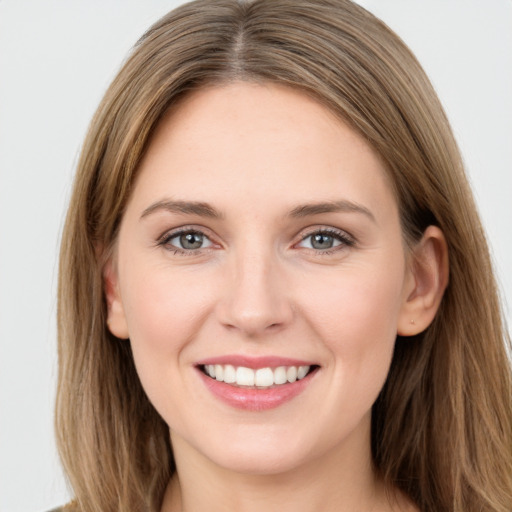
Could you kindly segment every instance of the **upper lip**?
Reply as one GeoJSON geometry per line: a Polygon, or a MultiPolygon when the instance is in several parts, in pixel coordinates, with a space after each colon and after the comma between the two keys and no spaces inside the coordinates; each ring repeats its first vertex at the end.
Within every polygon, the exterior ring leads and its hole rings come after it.
{"type": "Polygon", "coordinates": [[[274,368],[282,366],[311,366],[317,364],[310,361],[301,360],[293,358],[274,356],[263,356],[255,357],[233,354],[235,355],[229,355],[217,356],[203,359],[196,363],[197,366],[216,365],[231,365],[237,367],[244,367],[254,369],[266,368],[267,367],[274,368]]]}

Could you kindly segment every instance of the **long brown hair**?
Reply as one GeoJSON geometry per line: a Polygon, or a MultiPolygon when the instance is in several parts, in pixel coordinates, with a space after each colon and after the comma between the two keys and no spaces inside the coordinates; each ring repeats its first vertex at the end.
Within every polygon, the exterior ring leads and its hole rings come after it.
{"type": "Polygon", "coordinates": [[[443,230],[449,247],[450,281],[436,318],[425,332],[407,341],[398,337],[389,376],[372,412],[372,448],[375,467],[389,485],[403,490],[422,511],[509,512],[512,508],[512,377],[506,349],[511,346],[503,322],[486,242],[450,126],[431,84],[411,52],[389,28],[365,10],[347,0],[198,0],[170,12],[142,37],[107,92],[94,117],[82,150],[62,241],[58,302],[59,368],[56,425],[61,457],[81,511],[159,510],[166,485],[175,469],[167,426],[148,401],[137,376],[128,342],[113,338],[106,326],[106,308],[102,280],[103,265],[109,256],[143,154],[155,128],[166,111],[188,93],[207,84],[238,80],[281,83],[311,95],[364,136],[381,156],[395,189],[405,239],[413,245],[428,225],[435,224],[443,230]]]}

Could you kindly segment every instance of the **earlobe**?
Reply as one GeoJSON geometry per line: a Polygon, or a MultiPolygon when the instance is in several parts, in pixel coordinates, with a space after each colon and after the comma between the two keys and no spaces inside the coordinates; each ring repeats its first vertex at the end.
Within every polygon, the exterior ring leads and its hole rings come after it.
{"type": "Polygon", "coordinates": [[[119,290],[117,273],[111,260],[109,260],[105,266],[103,273],[103,279],[104,289],[107,305],[107,324],[110,331],[115,337],[122,339],[129,339],[128,327],[119,290]]]}
{"type": "Polygon", "coordinates": [[[400,312],[397,329],[398,334],[402,336],[412,336],[420,333],[426,329],[433,320],[438,309],[448,282],[449,273],[448,250],[443,232],[437,226],[429,226],[425,231],[422,238],[412,251],[406,282],[407,286],[404,292],[404,301],[400,312]]]}

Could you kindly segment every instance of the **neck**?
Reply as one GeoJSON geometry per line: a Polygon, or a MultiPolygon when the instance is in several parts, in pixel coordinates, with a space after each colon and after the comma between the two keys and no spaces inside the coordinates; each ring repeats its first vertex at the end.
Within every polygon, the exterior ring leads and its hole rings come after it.
{"type": "Polygon", "coordinates": [[[391,503],[383,483],[375,474],[372,468],[368,428],[367,436],[357,442],[353,439],[344,446],[335,449],[303,464],[298,464],[289,470],[277,473],[259,474],[242,473],[220,467],[196,451],[176,434],[171,435],[177,468],[177,472],[168,485],[161,512],[197,512],[206,510],[213,512],[232,510],[243,512],[259,512],[263,510],[278,510],[282,512],[311,512],[321,510],[325,512],[379,512],[395,510],[407,510],[395,500],[391,503]]]}

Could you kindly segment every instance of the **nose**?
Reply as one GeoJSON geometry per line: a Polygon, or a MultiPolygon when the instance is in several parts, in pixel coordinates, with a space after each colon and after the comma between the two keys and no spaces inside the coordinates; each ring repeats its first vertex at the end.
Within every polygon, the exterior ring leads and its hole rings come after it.
{"type": "Polygon", "coordinates": [[[270,250],[264,251],[247,249],[234,256],[232,261],[227,270],[229,274],[217,311],[219,320],[226,328],[238,330],[247,337],[256,338],[270,332],[277,332],[289,324],[293,316],[293,308],[287,293],[284,274],[278,263],[277,258],[270,250]]]}

